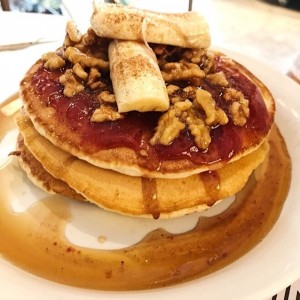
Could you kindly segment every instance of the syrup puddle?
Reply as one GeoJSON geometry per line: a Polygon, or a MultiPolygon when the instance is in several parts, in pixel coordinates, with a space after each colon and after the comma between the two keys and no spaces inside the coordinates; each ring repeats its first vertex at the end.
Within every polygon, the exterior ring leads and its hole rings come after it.
{"type": "MultiPolygon", "coordinates": [[[[92,205],[75,201],[58,196],[46,194],[31,184],[19,168],[15,159],[0,171],[0,254],[6,259],[23,269],[43,278],[73,286],[104,290],[133,290],[155,288],[201,277],[230,264],[249,251],[259,243],[272,228],[279,216],[289,189],[291,170],[291,162],[283,139],[275,125],[271,135],[269,159],[251,177],[243,190],[237,194],[235,201],[225,201],[216,206],[216,215],[210,215],[214,210],[170,220],[136,219],[105,212],[92,205]],[[273,172],[280,168],[281,172],[273,172]]],[[[12,119],[0,113],[0,138],[5,138],[0,150],[1,154],[11,142],[10,132],[14,130],[12,119]]]]}
{"type": "Polygon", "coordinates": [[[88,203],[77,203],[71,206],[71,222],[67,224],[65,234],[69,241],[76,245],[96,249],[103,249],[108,250],[125,248],[133,245],[139,242],[149,233],[160,228],[172,234],[178,234],[190,231],[195,228],[200,217],[206,217],[216,215],[225,210],[233,201],[235,197],[231,197],[217,204],[212,208],[204,212],[193,214],[172,219],[143,219],[120,215],[115,213],[102,210],[88,203]]]}

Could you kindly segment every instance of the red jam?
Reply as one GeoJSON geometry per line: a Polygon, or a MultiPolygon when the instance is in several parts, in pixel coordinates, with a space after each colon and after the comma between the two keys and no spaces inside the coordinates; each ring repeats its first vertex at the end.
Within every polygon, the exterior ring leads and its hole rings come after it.
{"type": "MultiPolygon", "coordinates": [[[[93,153],[103,149],[107,149],[124,146],[132,149],[138,154],[140,166],[147,164],[147,169],[157,169],[161,161],[181,159],[187,159],[196,164],[210,164],[220,161],[229,159],[237,153],[259,142],[259,137],[265,135],[269,130],[272,123],[260,92],[254,84],[234,67],[229,68],[220,58],[216,62],[216,71],[223,71],[232,88],[243,91],[245,98],[249,100],[250,115],[245,126],[241,127],[234,125],[231,119],[227,125],[214,127],[211,132],[212,141],[208,149],[204,151],[198,148],[188,130],[183,130],[178,138],[173,141],[171,145],[166,146],[160,145],[151,146],[149,140],[153,135],[160,113],[154,112],[145,113],[131,112],[127,114],[126,118],[112,122],[92,123],[90,119],[93,112],[99,105],[96,96],[100,90],[86,90],[70,98],[63,96],[63,88],[58,79],[64,70],[50,72],[42,67],[32,76],[32,84],[36,87],[35,91],[43,105],[54,107],[57,112],[57,120],[77,134],[80,141],[80,147],[87,153],[93,153]],[[148,155],[146,159],[138,153],[144,149],[148,155]]],[[[219,106],[223,108],[226,113],[227,109],[222,98],[223,88],[214,86],[204,80],[201,87],[211,93],[219,106]]],[[[68,143],[68,135],[62,138],[68,143]]],[[[109,78],[105,79],[109,82],[109,78]]]]}

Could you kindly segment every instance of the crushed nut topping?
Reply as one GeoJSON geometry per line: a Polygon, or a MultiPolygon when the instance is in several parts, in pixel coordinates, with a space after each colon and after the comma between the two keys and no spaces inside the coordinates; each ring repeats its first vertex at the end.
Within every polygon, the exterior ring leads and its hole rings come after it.
{"type": "Polygon", "coordinates": [[[68,21],[67,24],[66,31],[71,41],[76,42],[80,42],[81,38],[82,40],[82,35],[79,30],[78,31],[76,24],[72,21],[68,21]]]}
{"type": "Polygon", "coordinates": [[[84,90],[84,85],[78,81],[77,80],[72,70],[71,69],[67,69],[64,74],[59,77],[59,81],[63,86],[64,84],[64,95],[68,97],[71,97],[84,90]]]}
{"type": "MultiPolygon", "coordinates": [[[[245,126],[250,115],[249,100],[245,99],[243,93],[229,86],[229,82],[224,72],[218,71],[214,53],[207,49],[185,49],[178,47],[154,44],[150,44],[156,56],[159,67],[166,83],[166,87],[170,102],[170,108],[159,117],[155,132],[150,141],[151,145],[161,144],[169,145],[177,138],[184,129],[188,130],[193,137],[198,148],[204,150],[208,148],[211,141],[211,130],[216,126],[227,124],[231,120],[236,126],[245,126]],[[217,88],[222,96],[218,98],[218,104],[206,86],[213,86],[217,88]]],[[[116,99],[111,87],[108,82],[109,75],[108,48],[110,40],[97,36],[93,29],[89,28],[85,34],[81,34],[73,22],[67,22],[66,35],[63,47],[56,51],[47,53],[42,56],[44,67],[50,70],[63,69],[64,73],[59,77],[59,81],[64,87],[63,93],[67,97],[72,97],[86,89],[92,90],[99,102],[99,107],[95,109],[90,120],[96,122],[114,121],[124,118],[127,114],[120,114],[117,110],[116,99]]],[[[232,60],[228,59],[228,64],[234,64],[232,60]]],[[[221,59],[226,63],[226,57],[221,59]]],[[[140,155],[147,155],[146,152],[140,155]]]]}
{"type": "Polygon", "coordinates": [[[194,63],[199,65],[202,61],[204,54],[205,56],[206,50],[204,49],[186,49],[182,56],[184,60],[194,63]]]}
{"type": "Polygon", "coordinates": [[[83,35],[79,32],[74,22],[69,21],[67,24],[66,30],[67,34],[64,43],[64,47],[55,52],[49,52],[42,56],[42,60],[44,61],[44,67],[51,70],[59,69],[68,66],[64,74],[60,76],[59,81],[64,87],[64,96],[71,97],[84,90],[86,86],[92,89],[96,89],[105,87],[105,84],[101,80],[101,72],[109,72],[109,65],[107,57],[107,48],[103,45],[107,45],[107,41],[98,37],[91,28],[83,35]],[[69,69],[69,64],[70,62],[73,66],[69,69]]]}
{"type": "Polygon", "coordinates": [[[114,103],[116,102],[115,95],[108,92],[109,91],[104,91],[102,92],[98,95],[98,98],[100,102],[110,103],[114,103]]]}
{"type": "Polygon", "coordinates": [[[124,118],[124,116],[118,112],[115,108],[109,105],[101,105],[100,107],[95,110],[91,118],[91,122],[96,122],[113,121],[124,118]]]}
{"type": "Polygon", "coordinates": [[[185,119],[188,125],[188,129],[189,129],[191,133],[195,138],[196,145],[201,149],[207,149],[211,141],[210,130],[210,126],[206,125],[202,115],[201,116],[200,112],[194,109],[190,109],[192,110],[189,110],[187,115],[185,119]]]}
{"type": "Polygon", "coordinates": [[[173,140],[179,136],[181,130],[185,128],[185,123],[181,121],[181,116],[183,112],[189,110],[193,104],[188,100],[182,102],[178,102],[173,105],[170,109],[159,118],[157,127],[154,135],[150,141],[151,146],[159,143],[165,145],[169,145],[173,140]]]}
{"type": "Polygon", "coordinates": [[[206,115],[205,123],[208,125],[212,125],[214,126],[218,124],[224,125],[228,123],[228,118],[224,111],[216,106],[216,103],[211,94],[205,90],[199,89],[196,92],[196,102],[195,100],[196,105],[200,105],[198,106],[203,109],[206,115]]]}
{"type": "Polygon", "coordinates": [[[162,74],[165,81],[166,82],[182,80],[186,80],[191,78],[194,77],[198,77],[203,78],[205,75],[204,71],[200,69],[200,68],[197,64],[184,62],[169,62],[171,63],[167,63],[162,66],[162,74]]]}
{"type": "Polygon", "coordinates": [[[220,71],[222,72],[213,73],[215,74],[210,74],[206,75],[206,77],[212,84],[217,85],[224,87],[227,87],[229,83],[228,82],[224,73],[224,72],[220,71]]]}
{"type": "Polygon", "coordinates": [[[84,67],[95,67],[101,69],[108,70],[109,66],[108,62],[98,58],[90,56],[82,52],[78,49],[74,47],[70,46],[65,50],[64,54],[64,58],[74,64],[79,63],[84,67]]]}
{"type": "Polygon", "coordinates": [[[249,113],[248,100],[245,100],[245,102],[233,102],[231,105],[229,110],[233,118],[234,123],[239,126],[244,126],[246,123],[249,116],[249,113]]]}
{"type": "Polygon", "coordinates": [[[243,93],[233,88],[227,88],[224,93],[223,96],[224,100],[228,101],[226,102],[240,101],[241,98],[245,98],[244,97],[243,93]]]}
{"type": "Polygon", "coordinates": [[[74,64],[73,68],[73,72],[80,78],[84,80],[86,80],[87,79],[89,75],[88,74],[84,69],[82,65],[79,63],[75,63],[77,64],[74,64]]]}
{"type": "Polygon", "coordinates": [[[156,131],[150,142],[153,145],[160,143],[160,144],[167,145],[171,143],[175,138],[179,136],[181,130],[182,130],[187,126],[193,136],[194,136],[196,144],[200,149],[206,149],[209,145],[211,141],[210,131],[212,126],[228,124],[228,118],[224,111],[216,105],[215,101],[210,93],[204,90],[194,88],[189,86],[181,90],[172,84],[167,91],[172,95],[177,93],[179,100],[165,113],[160,117],[156,131]],[[183,100],[183,97],[189,95],[189,98],[195,100],[193,102],[187,99],[183,100]]]}
{"type": "Polygon", "coordinates": [[[195,98],[195,87],[189,86],[186,87],[182,89],[178,86],[172,84],[167,86],[167,91],[171,104],[173,104],[180,101],[184,101],[185,99],[194,100],[195,98]]]}
{"type": "Polygon", "coordinates": [[[209,74],[208,73],[213,71],[214,67],[214,60],[215,56],[214,53],[208,50],[207,50],[203,56],[201,57],[201,61],[200,65],[203,70],[204,70],[205,74],[209,74]]]}
{"type": "Polygon", "coordinates": [[[106,86],[105,85],[100,79],[101,79],[101,75],[100,71],[96,68],[91,68],[88,76],[87,85],[92,89],[96,89],[102,87],[106,86]]]}
{"type": "Polygon", "coordinates": [[[225,101],[230,103],[229,110],[230,113],[232,117],[234,123],[238,126],[243,126],[245,125],[250,114],[249,104],[249,100],[245,99],[243,93],[233,88],[226,88],[225,93],[224,92],[223,97],[225,101]]]}
{"type": "Polygon", "coordinates": [[[54,52],[49,52],[42,55],[42,59],[45,63],[45,68],[52,70],[59,69],[65,66],[65,61],[62,57],[58,55],[54,52]]]}

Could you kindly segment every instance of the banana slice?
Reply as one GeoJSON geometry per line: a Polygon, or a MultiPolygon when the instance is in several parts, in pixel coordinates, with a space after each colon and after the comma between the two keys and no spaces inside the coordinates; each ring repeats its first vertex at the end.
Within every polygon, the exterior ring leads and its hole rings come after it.
{"type": "Polygon", "coordinates": [[[164,81],[158,66],[154,52],[144,44],[133,41],[125,41],[113,40],[109,46],[110,75],[114,91],[119,113],[136,110],[141,112],[150,111],[166,111],[169,107],[169,100],[164,81]]]}
{"type": "Polygon", "coordinates": [[[190,12],[173,14],[169,13],[161,13],[137,9],[132,7],[115,4],[94,3],[94,11],[91,20],[91,25],[98,36],[116,39],[131,40],[165,44],[190,48],[208,48],[210,45],[210,37],[208,25],[202,15],[196,12],[190,12]]]}

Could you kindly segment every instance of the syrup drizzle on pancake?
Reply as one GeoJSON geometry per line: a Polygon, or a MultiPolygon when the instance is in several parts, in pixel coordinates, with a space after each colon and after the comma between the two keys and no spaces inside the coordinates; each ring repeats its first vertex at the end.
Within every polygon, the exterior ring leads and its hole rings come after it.
{"type": "MultiPolygon", "coordinates": [[[[219,199],[220,180],[220,178],[217,172],[215,171],[207,171],[209,172],[204,172],[199,174],[199,176],[205,183],[205,189],[207,193],[210,197],[210,199],[219,199]]],[[[213,200],[212,203],[214,203],[213,200]]],[[[210,203],[207,204],[210,205],[210,203]]]]}
{"type": "MultiPolygon", "coordinates": [[[[0,200],[0,252],[3,257],[23,269],[36,275],[61,283],[79,287],[104,290],[129,290],[146,289],[169,285],[196,278],[215,271],[233,262],[257,245],[270,230],[278,218],[289,190],[291,174],[291,162],[283,139],[278,130],[275,126],[270,137],[271,146],[269,155],[260,170],[256,171],[260,176],[252,176],[243,190],[237,195],[236,200],[229,208],[220,214],[212,217],[200,218],[197,226],[190,231],[180,234],[171,234],[162,230],[153,231],[137,244],[124,249],[103,251],[76,246],[68,241],[65,236],[65,226],[71,217],[70,212],[69,202],[61,197],[54,197],[42,199],[23,213],[16,213],[12,211],[10,201],[5,184],[5,169],[0,170],[0,187],[2,191],[0,200]],[[272,172],[280,167],[281,172],[272,172]]],[[[0,112],[0,136],[4,135],[13,125],[12,119],[8,120],[0,112]]],[[[149,192],[145,201],[152,199],[156,192],[151,180],[144,180],[144,193],[149,192]]],[[[217,180],[212,173],[210,178],[214,190],[217,188],[217,180]]],[[[155,206],[150,209],[155,214],[155,206]]]]}
{"type": "Polygon", "coordinates": [[[156,180],[151,178],[145,178],[141,177],[142,185],[142,189],[144,204],[145,202],[146,211],[152,215],[154,219],[158,219],[160,215],[159,210],[158,203],[158,196],[157,189],[156,180]]]}

